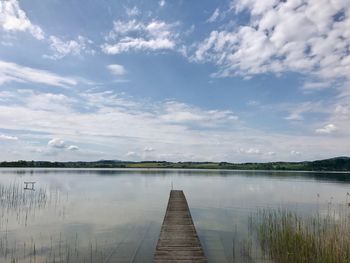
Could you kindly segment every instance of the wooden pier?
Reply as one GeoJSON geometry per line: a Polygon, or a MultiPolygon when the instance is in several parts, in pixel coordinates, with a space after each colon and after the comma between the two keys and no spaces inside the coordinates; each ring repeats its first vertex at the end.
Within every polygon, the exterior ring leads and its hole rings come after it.
{"type": "Polygon", "coordinates": [[[164,219],[153,262],[155,263],[172,262],[208,262],[203,250],[194,225],[189,209],[184,193],[180,190],[171,190],[166,213],[164,219]]]}

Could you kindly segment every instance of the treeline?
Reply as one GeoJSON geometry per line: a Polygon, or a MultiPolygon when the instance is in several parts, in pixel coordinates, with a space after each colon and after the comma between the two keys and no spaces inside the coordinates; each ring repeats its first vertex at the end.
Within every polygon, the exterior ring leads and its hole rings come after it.
{"type": "Polygon", "coordinates": [[[19,160],[21,161],[4,162],[0,162],[0,167],[29,168],[126,168],[126,163],[128,162],[105,161],[87,162],[60,162],[38,161],[29,161],[19,160]]]}
{"type": "Polygon", "coordinates": [[[282,170],[327,171],[350,171],[350,157],[338,157],[336,158],[306,162],[280,162],[258,163],[240,163],[218,162],[177,162],[155,161],[132,162],[122,161],[106,160],[91,162],[59,162],[37,161],[27,161],[1,162],[0,167],[11,167],[34,168],[171,168],[202,169],[209,169],[250,170],[282,170]]]}

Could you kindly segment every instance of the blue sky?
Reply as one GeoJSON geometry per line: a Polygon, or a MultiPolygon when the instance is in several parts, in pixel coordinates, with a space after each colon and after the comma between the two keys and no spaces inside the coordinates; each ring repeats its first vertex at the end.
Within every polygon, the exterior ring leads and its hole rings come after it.
{"type": "Polygon", "coordinates": [[[291,161],[319,159],[350,154],[350,7],[347,0],[278,0],[176,1],[144,1],[80,0],[72,1],[50,0],[0,0],[0,148],[0,160],[97,160],[101,159],[195,161],[291,161]]]}

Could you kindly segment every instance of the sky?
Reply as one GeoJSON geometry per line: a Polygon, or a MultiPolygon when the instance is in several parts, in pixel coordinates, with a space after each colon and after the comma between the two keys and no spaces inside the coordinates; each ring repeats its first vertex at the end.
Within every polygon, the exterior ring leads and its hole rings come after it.
{"type": "Polygon", "coordinates": [[[104,159],[142,161],[147,160],[252,162],[311,160],[350,155],[350,0],[200,0],[121,1],[105,0],[0,0],[0,160],[48,160],[53,161],[100,160],[104,159]]]}

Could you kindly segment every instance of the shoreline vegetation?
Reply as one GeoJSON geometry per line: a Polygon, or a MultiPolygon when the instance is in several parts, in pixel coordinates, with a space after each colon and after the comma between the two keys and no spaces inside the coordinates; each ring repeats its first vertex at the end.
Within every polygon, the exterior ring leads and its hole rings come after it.
{"type": "Polygon", "coordinates": [[[301,171],[350,171],[350,157],[337,157],[335,158],[314,161],[292,162],[278,162],[256,163],[251,162],[247,163],[212,162],[178,162],[156,161],[145,161],[137,162],[113,160],[105,160],[86,162],[82,161],[68,162],[30,161],[21,160],[17,161],[8,161],[0,162],[0,167],[11,168],[162,168],[185,169],[201,169],[234,170],[278,170],[301,171]]]}
{"type": "Polygon", "coordinates": [[[275,209],[259,210],[256,214],[251,216],[250,221],[254,230],[255,228],[256,237],[265,258],[273,262],[296,263],[310,262],[329,263],[342,263],[349,262],[350,258],[350,240],[349,236],[350,230],[350,224],[349,209],[347,204],[344,206],[339,206],[338,210],[328,209],[328,213],[321,215],[319,210],[316,215],[310,216],[301,216],[294,212],[284,209],[275,209]]]}

